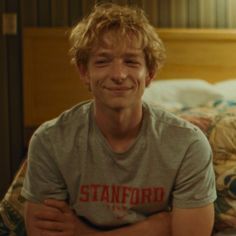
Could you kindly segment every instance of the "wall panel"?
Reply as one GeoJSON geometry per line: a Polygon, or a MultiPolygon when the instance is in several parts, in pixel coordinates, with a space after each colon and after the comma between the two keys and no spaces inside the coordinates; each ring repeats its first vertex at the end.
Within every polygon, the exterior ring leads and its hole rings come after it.
{"type": "Polygon", "coordinates": [[[36,26],[37,24],[38,8],[37,4],[37,0],[23,0],[21,1],[22,17],[22,22],[24,26],[36,26]]]}
{"type": "MultiPolygon", "coordinates": [[[[10,170],[10,135],[9,114],[8,91],[7,68],[7,64],[6,36],[2,35],[2,31],[0,31],[0,171],[1,175],[0,186],[0,201],[10,182],[11,175],[10,170]]],[[[5,1],[0,1],[0,14],[2,15],[5,11],[5,1]]],[[[2,25],[2,16],[0,20],[0,25],[2,25]]]]}
{"type": "Polygon", "coordinates": [[[66,0],[51,0],[51,12],[52,22],[52,26],[56,27],[61,26],[68,25],[69,18],[68,14],[69,12],[68,5],[68,1],[66,0]]]}
{"type": "Polygon", "coordinates": [[[227,9],[228,9],[227,14],[228,12],[228,18],[227,21],[228,19],[227,23],[229,24],[227,24],[229,28],[236,28],[236,16],[235,12],[236,8],[236,1],[234,0],[228,0],[227,9]]]}
{"type": "Polygon", "coordinates": [[[199,28],[199,12],[198,1],[194,0],[188,0],[188,6],[185,6],[189,9],[187,10],[188,12],[188,19],[187,28],[199,28]]]}
{"type": "Polygon", "coordinates": [[[216,28],[227,28],[227,11],[228,13],[227,3],[224,1],[220,0],[216,0],[216,28]]]}
{"type": "Polygon", "coordinates": [[[170,0],[159,0],[159,7],[158,11],[159,19],[159,26],[166,28],[166,27],[170,27],[171,25],[171,17],[170,8],[171,10],[170,0]]]}
{"type": "Polygon", "coordinates": [[[77,0],[70,0],[68,3],[68,18],[69,16],[68,23],[71,27],[72,26],[79,20],[82,18],[83,12],[82,6],[82,2],[77,0]]]}
{"type": "Polygon", "coordinates": [[[102,2],[112,2],[123,5],[126,4],[139,6],[144,9],[153,25],[162,28],[171,28],[175,27],[186,28],[236,28],[236,16],[234,13],[236,10],[236,0],[148,0],[150,1],[142,0],[89,0],[91,1],[83,0],[22,0],[23,21],[24,27],[35,26],[53,26],[60,26],[64,27],[74,25],[77,21],[90,12],[94,4],[102,2]]]}
{"type": "Polygon", "coordinates": [[[155,26],[159,25],[159,10],[158,12],[159,6],[159,1],[155,0],[149,0],[149,4],[144,4],[143,8],[145,11],[150,21],[155,26]]]}
{"type": "Polygon", "coordinates": [[[180,28],[187,27],[187,25],[188,19],[187,21],[188,14],[188,4],[187,0],[172,0],[170,5],[171,7],[171,26],[174,27],[180,28]]]}
{"type": "MultiPolygon", "coordinates": [[[[21,55],[21,29],[20,4],[19,0],[3,1],[0,1],[0,15],[5,14],[16,14],[17,23],[17,32],[13,34],[6,31],[4,34],[0,31],[0,171],[1,175],[0,186],[0,198],[2,197],[9,185],[18,168],[20,163],[24,157],[23,132],[23,115],[22,92],[22,78],[21,55]]],[[[2,27],[2,18],[1,16],[0,24],[2,27]]]]}
{"type": "MultiPolygon", "coordinates": [[[[52,26],[52,20],[51,4],[51,0],[38,0],[37,3],[37,26],[41,27],[45,27],[52,26]]],[[[29,10],[28,8],[27,10],[29,10]]]]}
{"type": "Polygon", "coordinates": [[[216,0],[199,0],[199,14],[200,18],[199,19],[200,27],[203,28],[215,28],[216,26],[216,0]]]}

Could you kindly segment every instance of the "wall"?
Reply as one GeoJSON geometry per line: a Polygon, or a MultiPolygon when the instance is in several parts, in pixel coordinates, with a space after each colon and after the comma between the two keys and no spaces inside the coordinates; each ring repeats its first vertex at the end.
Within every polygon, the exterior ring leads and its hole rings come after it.
{"type": "MultiPolygon", "coordinates": [[[[101,2],[114,2],[122,4],[126,4],[137,5],[143,8],[146,12],[153,24],[158,27],[176,27],[199,28],[236,28],[236,14],[234,14],[236,7],[236,0],[123,0],[103,1],[101,2]]],[[[100,2],[95,0],[21,0],[22,8],[23,22],[24,26],[37,26],[41,27],[50,26],[71,26],[84,15],[88,14],[94,4],[100,2]]]]}
{"type": "Polygon", "coordinates": [[[0,13],[1,17],[0,24],[1,28],[0,33],[0,199],[6,191],[11,181],[23,158],[24,153],[23,140],[23,115],[22,92],[22,80],[21,57],[21,46],[20,7],[19,0],[0,0],[0,13]],[[7,14],[10,13],[16,13],[18,25],[16,34],[4,34],[2,25],[3,14],[7,14]]]}

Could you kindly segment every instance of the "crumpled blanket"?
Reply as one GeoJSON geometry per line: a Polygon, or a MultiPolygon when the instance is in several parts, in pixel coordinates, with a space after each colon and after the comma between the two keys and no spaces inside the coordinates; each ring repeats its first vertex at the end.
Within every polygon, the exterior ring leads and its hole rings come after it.
{"type": "Polygon", "coordinates": [[[236,101],[230,101],[218,100],[205,105],[205,106],[194,108],[182,108],[181,110],[175,111],[176,114],[188,120],[201,128],[206,135],[212,148],[213,154],[213,163],[216,177],[217,199],[215,203],[215,230],[222,230],[228,228],[236,228],[236,101]]]}

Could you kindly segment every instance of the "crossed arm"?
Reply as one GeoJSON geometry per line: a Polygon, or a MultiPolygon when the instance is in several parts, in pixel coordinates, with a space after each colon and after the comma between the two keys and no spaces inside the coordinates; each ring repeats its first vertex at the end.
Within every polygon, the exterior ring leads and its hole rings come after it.
{"type": "Polygon", "coordinates": [[[27,202],[25,208],[25,220],[27,232],[27,235],[32,236],[121,236],[125,235],[134,236],[180,236],[210,236],[212,231],[214,216],[214,209],[212,204],[199,208],[183,209],[174,208],[172,212],[170,213],[165,212],[156,214],[139,223],[109,231],[101,231],[91,227],[81,221],[64,201],[52,200],[46,200],[44,204],[38,204],[30,202],[27,202]]]}

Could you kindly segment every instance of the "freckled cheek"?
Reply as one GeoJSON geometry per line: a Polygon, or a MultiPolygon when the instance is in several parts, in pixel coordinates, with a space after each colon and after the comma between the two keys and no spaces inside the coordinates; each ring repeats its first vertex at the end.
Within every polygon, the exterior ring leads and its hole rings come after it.
{"type": "Polygon", "coordinates": [[[102,89],[102,84],[100,80],[94,80],[91,84],[91,88],[93,92],[93,93],[97,93],[98,91],[102,89]]]}
{"type": "Polygon", "coordinates": [[[139,87],[145,86],[146,80],[147,75],[146,72],[142,70],[141,72],[140,70],[140,72],[136,74],[136,75],[135,77],[134,75],[135,81],[139,87]]]}
{"type": "Polygon", "coordinates": [[[97,87],[103,86],[102,85],[106,77],[105,76],[103,73],[90,73],[89,78],[90,76],[90,84],[92,88],[97,87]]]}

